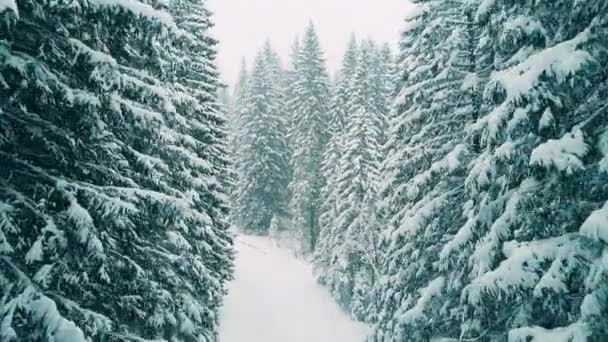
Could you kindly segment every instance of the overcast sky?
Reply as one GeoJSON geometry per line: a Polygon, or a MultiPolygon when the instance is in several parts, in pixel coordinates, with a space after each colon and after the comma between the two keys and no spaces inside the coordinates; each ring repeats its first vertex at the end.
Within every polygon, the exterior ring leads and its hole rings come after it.
{"type": "Polygon", "coordinates": [[[355,33],[358,38],[371,38],[380,43],[386,42],[396,46],[404,16],[411,5],[407,0],[208,0],[208,7],[214,14],[215,27],[212,32],[214,36],[220,40],[218,64],[225,82],[233,84],[238,76],[242,57],[245,57],[249,65],[258,50],[268,38],[285,63],[290,52],[295,36],[302,33],[311,19],[314,23],[323,47],[330,72],[334,72],[338,68],[351,33],[355,33]]]}

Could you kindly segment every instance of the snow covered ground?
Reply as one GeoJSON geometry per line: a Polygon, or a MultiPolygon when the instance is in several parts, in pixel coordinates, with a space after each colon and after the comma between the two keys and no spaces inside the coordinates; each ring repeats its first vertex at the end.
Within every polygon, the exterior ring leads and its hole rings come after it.
{"type": "Polygon", "coordinates": [[[236,245],[238,252],[235,279],[231,284],[221,315],[220,342],[362,342],[369,329],[366,325],[352,321],[336,304],[324,288],[316,284],[312,274],[312,267],[303,260],[296,259],[289,250],[277,246],[269,238],[245,236],[240,235],[237,239],[236,245]]]}

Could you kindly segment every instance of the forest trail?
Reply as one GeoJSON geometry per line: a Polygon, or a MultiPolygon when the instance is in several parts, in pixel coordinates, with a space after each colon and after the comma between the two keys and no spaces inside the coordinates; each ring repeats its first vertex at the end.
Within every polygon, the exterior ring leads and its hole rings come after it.
{"type": "Polygon", "coordinates": [[[276,246],[273,241],[267,238],[240,235],[236,242],[237,255],[235,279],[229,286],[229,293],[220,314],[220,342],[312,342],[363,342],[368,329],[366,325],[352,321],[337,305],[326,290],[315,282],[310,264],[294,257],[289,250],[276,246]]]}

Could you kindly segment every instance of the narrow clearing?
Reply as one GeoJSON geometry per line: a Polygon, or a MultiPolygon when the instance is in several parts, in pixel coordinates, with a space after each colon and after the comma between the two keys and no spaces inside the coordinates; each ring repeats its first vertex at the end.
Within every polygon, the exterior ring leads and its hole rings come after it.
{"type": "Polygon", "coordinates": [[[296,259],[289,250],[275,246],[274,242],[264,237],[238,236],[236,244],[238,252],[237,257],[235,279],[230,285],[228,295],[221,313],[220,342],[363,342],[368,329],[366,325],[352,321],[335,303],[326,290],[314,281],[310,264],[302,260],[296,259]]]}

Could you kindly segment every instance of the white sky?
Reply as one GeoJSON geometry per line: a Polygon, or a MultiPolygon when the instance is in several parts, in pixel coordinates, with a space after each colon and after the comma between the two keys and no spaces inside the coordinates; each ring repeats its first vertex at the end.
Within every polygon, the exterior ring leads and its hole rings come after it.
{"type": "Polygon", "coordinates": [[[269,39],[286,64],[296,34],[302,34],[311,19],[314,23],[322,45],[330,72],[335,72],[338,68],[351,33],[355,33],[358,38],[371,38],[380,43],[386,42],[396,46],[404,17],[411,5],[407,0],[207,0],[208,8],[214,13],[213,20],[216,25],[211,33],[220,41],[218,63],[224,81],[232,85],[238,76],[242,58],[246,57],[249,67],[258,49],[269,39]]]}

